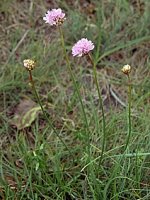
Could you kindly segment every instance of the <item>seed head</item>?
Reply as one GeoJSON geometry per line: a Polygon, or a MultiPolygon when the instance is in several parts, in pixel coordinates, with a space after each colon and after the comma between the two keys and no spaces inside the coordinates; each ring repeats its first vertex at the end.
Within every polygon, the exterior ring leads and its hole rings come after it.
{"type": "Polygon", "coordinates": [[[29,71],[33,70],[35,67],[35,61],[34,61],[30,59],[27,59],[23,61],[24,67],[29,71]]]}
{"type": "Polygon", "coordinates": [[[128,75],[130,74],[131,70],[131,66],[127,64],[128,65],[124,65],[121,71],[125,74],[128,75]]]}

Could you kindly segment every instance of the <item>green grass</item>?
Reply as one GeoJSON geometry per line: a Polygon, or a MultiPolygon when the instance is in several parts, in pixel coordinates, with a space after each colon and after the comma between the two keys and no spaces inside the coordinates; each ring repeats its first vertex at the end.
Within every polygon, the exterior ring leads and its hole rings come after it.
{"type": "Polygon", "coordinates": [[[149,24],[150,12],[150,0],[133,1],[121,0],[112,1],[105,0],[80,3],[80,1],[52,1],[51,4],[40,0],[35,1],[3,0],[0,4],[1,18],[2,18],[0,38],[1,52],[0,87],[0,198],[5,199],[47,199],[68,200],[72,199],[117,200],[129,199],[150,200],[150,180],[149,176],[150,168],[150,90],[150,71],[149,54],[150,38],[149,24]],[[33,100],[37,105],[38,103],[29,85],[28,73],[23,66],[23,60],[29,58],[36,60],[37,66],[33,73],[36,88],[40,96],[41,101],[44,106],[53,125],[71,152],[72,156],[49,126],[42,113],[36,116],[34,121],[29,127],[19,130],[11,124],[11,120],[16,114],[20,101],[26,99],[33,100]],[[78,88],[83,102],[88,124],[90,144],[90,160],[87,150],[87,139],[86,134],[87,128],[79,99],[72,80],[69,74],[61,46],[61,42],[58,30],[49,26],[43,22],[42,18],[49,7],[61,7],[67,14],[66,20],[62,27],[64,32],[66,47],[78,88]],[[95,47],[93,54],[94,60],[97,64],[97,74],[102,95],[106,119],[106,146],[101,166],[99,163],[102,147],[103,136],[102,131],[102,114],[98,102],[98,96],[95,84],[93,80],[92,67],[89,60],[85,57],[79,59],[71,57],[71,46],[82,37],[86,37],[94,42],[95,47]],[[119,103],[123,102],[127,106],[127,79],[121,72],[122,65],[129,63],[132,67],[131,77],[132,81],[132,104],[131,108],[132,132],[127,151],[124,153],[128,129],[126,108],[119,103]]]}

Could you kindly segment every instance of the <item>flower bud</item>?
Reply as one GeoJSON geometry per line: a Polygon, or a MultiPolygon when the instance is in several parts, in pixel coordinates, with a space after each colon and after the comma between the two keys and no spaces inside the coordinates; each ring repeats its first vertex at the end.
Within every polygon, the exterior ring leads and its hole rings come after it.
{"type": "Polygon", "coordinates": [[[121,70],[124,74],[129,75],[129,74],[131,71],[131,66],[127,64],[126,66],[125,64],[121,70]]]}
{"type": "Polygon", "coordinates": [[[34,61],[30,59],[27,59],[23,61],[24,67],[29,71],[33,70],[35,67],[35,61],[34,61]]]}

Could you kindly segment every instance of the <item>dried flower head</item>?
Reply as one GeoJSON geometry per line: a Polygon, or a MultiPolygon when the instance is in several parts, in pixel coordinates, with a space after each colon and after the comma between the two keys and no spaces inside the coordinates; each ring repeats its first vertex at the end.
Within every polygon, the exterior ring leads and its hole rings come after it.
{"type": "Polygon", "coordinates": [[[129,75],[129,74],[131,71],[131,66],[127,64],[128,65],[124,65],[121,71],[124,73],[124,74],[129,75]]]}
{"type": "Polygon", "coordinates": [[[46,23],[50,24],[51,26],[55,25],[57,26],[62,24],[66,18],[65,17],[65,12],[64,14],[60,8],[57,9],[54,9],[47,11],[46,15],[45,13],[45,17],[43,17],[43,19],[45,22],[46,23]]]}
{"type": "Polygon", "coordinates": [[[94,49],[94,44],[91,42],[93,41],[91,41],[86,38],[83,38],[77,42],[72,48],[72,55],[75,56],[80,57],[89,53],[90,51],[94,49]]]}
{"type": "Polygon", "coordinates": [[[29,71],[33,70],[35,67],[35,61],[34,61],[30,59],[27,59],[23,61],[24,67],[29,71]]]}

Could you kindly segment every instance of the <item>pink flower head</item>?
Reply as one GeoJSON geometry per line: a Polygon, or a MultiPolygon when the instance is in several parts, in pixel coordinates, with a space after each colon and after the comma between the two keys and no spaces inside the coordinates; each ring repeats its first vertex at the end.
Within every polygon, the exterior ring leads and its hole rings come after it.
{"type": "Polygon", "coordinates": [[[64,14],[60,8],[56,9],[53,9],[49,11],[46,12],[48,13],[46,13],[44,18],[43,16],[43,21],[44,19],[46,24],[47,23],[51,25],[51,26],[56,25],[60,25],[64,22],[65,18],[65,12],[64,14]]]}
{"type": "Polygon", "coordinates": [[[91,42],[93,41],[91,41],[86,38],[83,38],[77,42],[72,48],[72,55],[75,56],[80,57],[89,53],[90,51],[94,49],[94,44],[91,42]]]}

